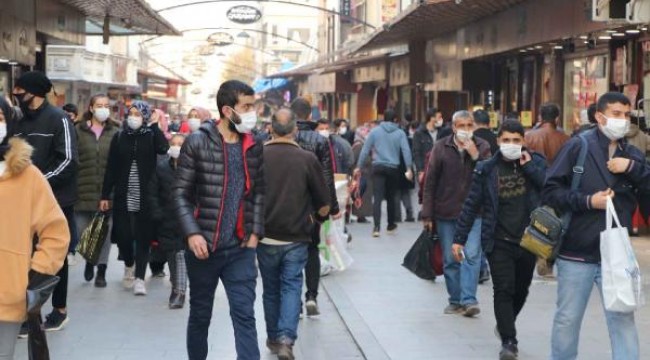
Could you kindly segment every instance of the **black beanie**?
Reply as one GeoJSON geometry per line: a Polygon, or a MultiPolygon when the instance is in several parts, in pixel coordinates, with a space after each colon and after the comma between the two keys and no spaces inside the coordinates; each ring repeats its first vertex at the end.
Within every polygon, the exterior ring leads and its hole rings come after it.
{"type": "Polygon", "coordinates": [[[45,97],[47,93],[51,92],[52,86],[51,82],[44,73],[36,71],[31,71],[25,73],[16,81],[15,86],[23,89],[27,92],[40,97],[45,97]]]}

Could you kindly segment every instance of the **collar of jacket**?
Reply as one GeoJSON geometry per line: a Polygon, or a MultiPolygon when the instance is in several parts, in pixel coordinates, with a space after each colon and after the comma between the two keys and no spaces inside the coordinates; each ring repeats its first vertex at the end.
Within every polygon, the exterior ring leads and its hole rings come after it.
{"type": "MultiPolygon", "coordinates": [[[[224,141],[223,137],[219,131],[218,126],[222,120],[215,121],[209,120],[202,125],[199,130],[205,133],[211,141],[221,146],[224,141]]],[[[243,151],[245,152],[256,143],[252,134],[239,134],[242,142],[243,147],[243,151]]]]}
{"type": "MultiPolygon", "coordinates": [[[[451,147],[455,149],[459,155],[461,154],[457,144],[456,145],[455,138],[455,134],[453,133],[449,136],[448,136],[444,139],[445,143],[444,142],[445,146],[451,147]]],[[[474,140],[475,138],[473,137],[472,139],[474,140]]]]}
{"type": "MultiPolygon", "coordinates": [[[[88,131],[92,131],[90,126],[87,124],[92,121],[90,120],[82,120],[77,123],[79,127],[83,130],[88,131]]],[[[104,130],[109,130],[113,128],[118,126],[113,120],[109,118],[105,123],[104,128],[104,130]]]]}
{"type": "MultiPolygon", "coordinates": [[[[593,132],[590,136],[594,136],[600,148],[604,150],[605,154],[609,154],[609,147],[611,140],[606,136],[602,132],[598,126],[593,129],[585,131],[585,133],[588,137],[590,134],[588,133],[593,132]]],[[[626,145],[628,144],[628,140],[624,136],[624,138],[617,140],[617,149],[624,150],[626,145]]]]}
{"type": "Polygon", "coordinates": [[[299,148],[301,147],[294,141],[295,140],[285,138],[281,137],[283,138],[276,138],[269,141],[264,144],[265,146],[272,145],[282,144],[289,145],[293,145],[299,148]]]}
{"type": "Polygon", "coordinates": [[[31,164],[31,157],[33,149],[25,140],[16,137],[9,140],[9,148],[4,157],[6,164],[6,169],[4,174],[0,177],[0,181],[5,180],[22,172],[31,164]]]}

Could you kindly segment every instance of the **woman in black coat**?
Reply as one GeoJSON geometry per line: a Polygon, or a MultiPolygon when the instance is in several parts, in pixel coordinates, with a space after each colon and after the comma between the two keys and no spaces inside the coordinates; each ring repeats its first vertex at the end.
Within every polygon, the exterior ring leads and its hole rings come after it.
{"type": "Polygon", "coordinates": [[[167,153],[169,145],[156,120],[149,123],[153,111],[147,102],[141,101],[134,101],[130,108],[125,128],[114,136],[111,143],[102,192],[101,211],[106,211],[111,208],[109,201],[112,197],[113,219],[112,241],[118,244],[121,259],[125,264],[123,284],[127,289],[133,287],[134,295],[146,295],[145,278],[150,243],[153,238],[150,210],[146,200],[145,190],[156,170],[157,155],[167,153]]]}
{"type": "Polygon", "coordinates": [[[158,242],[159,250],[164,254],[170,269],[170,279],[172,283],[172,290],[169,301],[169,309],[179,309],[184,306],[187,283],[187,273],[184,254],[185,246],[174,204],[172,188],[181,148],[186,137],[181,134],[177,134],[172,137],[168,154],[159,161],[150,185],[147,187],[148,199],[155,231],[155,237],[158,242]]]}

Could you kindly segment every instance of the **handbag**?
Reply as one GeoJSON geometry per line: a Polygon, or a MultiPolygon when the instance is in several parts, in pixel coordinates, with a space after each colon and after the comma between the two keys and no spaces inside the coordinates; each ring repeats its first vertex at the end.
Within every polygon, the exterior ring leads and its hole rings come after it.
{"type": "Polygon", "coordinates": [[[606,229],[600,235],[601,268],[602,278],[602,289],[604,306],[608,311],[621,312],[632,312],[640,308],[645,302],[642,286],[642,279],[639,265],[629,238],[628,229],[621,226],[612,199],[608,197],[606,212],[606,229]],[[617,228],[612,227],[614,221],[617,228]]]}
{"type": "Polygon", "coordinates": [[[60,279],[59,277],[55,276],[38,273],[34,271],[30,271],[26,296],[27,298],[27,306],[28,346],[28,352],[29,360],[50,360],[49,350],[45,333],[42,327],[41,308],[49,298],[54,290],[60,279]]]}
{"type": "Polygon", "coordinates": [[[79,244],[76,249],[87,262],[93,265],[97,264],[105,241],[108,235],[109,221],[109,214],[102,212],[96,212],[89,226],[83,231],[79,244]]]}
{"type": "MultiPolygon", "coordinates": [[[[530,216],[531,220],[530,224],[526,229],[519,246],[545,260],[552,261],[556,258],[560,250],[565,235],[571,220],[572,215],[570,211],[565,212],[560,218],[552,208],[545,206],[534,209],[530,216]]],[[[584,170],[584,166],[588,150],[588,143],[583,133],[578,137],[581,141],[581,146],[577,161],[573,169],[573,175],[571,185],[571,190],[574,191],[579,187],[584,170]]]]}

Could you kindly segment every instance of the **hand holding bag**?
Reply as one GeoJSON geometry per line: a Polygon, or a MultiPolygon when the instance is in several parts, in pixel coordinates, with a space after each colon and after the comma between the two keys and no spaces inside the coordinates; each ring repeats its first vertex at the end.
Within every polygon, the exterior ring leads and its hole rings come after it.
{"type": "Polygon", "coordinates": [[[606,229],[600,235],[600,244],[603,300],[605,308],[609,311],[620,312],[632,312],[644,305],[644,299],[640,269],[629,238],[628,229],[621,226],[612,200],[610,197],[607,202],[606,217],[606,229]],[[617,227],[613,229],[613,220],[617,227]]]}

